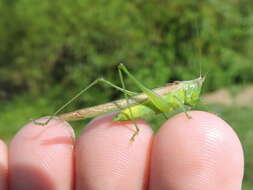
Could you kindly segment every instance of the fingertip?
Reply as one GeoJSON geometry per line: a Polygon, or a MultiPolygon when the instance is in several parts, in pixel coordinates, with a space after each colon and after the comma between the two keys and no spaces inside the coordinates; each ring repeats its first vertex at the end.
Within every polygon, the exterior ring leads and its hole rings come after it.
{"type": "MultiPolygon", "coordinates": [[[[7,157],[7,154],[5,154],[7,151],[7,147],[6,143],[2,140],[0,138],[0,149],[2,153],[3,151],[3,154],[0,154],[0,156],[6,157],[7,157]]],[[[3,157],[1,157],[1,158],[2,158],[3,157]]]]}
{"type": "Polygon", "coordinates": [[[76,180],[77,189],[105,189],[144,189],[147,187],[147,183],[149,167],[149,158],[152,139],[152,129],[143,121],[136,121],[140,131],[136,137],[134,142],[130,142],[130,139],[134,132],[135,127],[131,121],[121,122],[116,122],[112,121],[112,115],[106,115],[93,120],[87,127],[80,136],[77,142],[76,149],[76,160],[77,182],[76,180]],[[95,178],[100,183],[93,183],[95,178]]]}
{"type": "Polygon", "coordinates": [[[0,189],[3,190],[7,190],[7,184],[8,168],[8,151],[7,146],[0,138],[0,189]]]}
{"type": "Polygon", "coordinates": [[[182,113],[175,116],[166,122],[164,124],[158,132],[154,139],[151,166],[151,178],[150,183],[151,189],[187,189],[203,189],[207,187],[210,189],[240,189],[243,176],[243,151],[238,137],[231,127],[224,121],[215,115],[206,112],[198,111],[192,111],[188,113],[193,119],[189,119],[182,113]]]}
{"type": "Polygon", "coordinates": [[[62,127],[70,133],[74,138],[75,136],[74,131],[70,124],[64,120],[62,120],[55,116],[53,117],[49,116],[45,116],[30,122],[26,125],[23,127],[36,128],[34,129],[39,128],[41,129],[53,127],[54,128],[58,127],[62,127]]]}
{"type": "MultiPolygon", "coordinates": [[[[10,188],[13,189],[21,187],[25,189],[50,189],[54,188],[61,189],[72,188],[73,184],[73,158],[74,136],[73,130],[69,124],[57,118],[53,118],[46,126],[39,125],[34,122],[30,122],[19,131],[13,139],[10,145],[9,157],[10,177],[10,188]]],[[[42,122],[46,121],[48,117],[44,117],[36,121],[42,122]]]]}

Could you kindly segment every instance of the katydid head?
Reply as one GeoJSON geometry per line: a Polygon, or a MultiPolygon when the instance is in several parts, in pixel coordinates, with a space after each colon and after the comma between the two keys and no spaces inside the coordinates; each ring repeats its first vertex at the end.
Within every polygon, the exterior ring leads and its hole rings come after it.
{"type": "Polygon", "coordinates": [[[203,82],[204,82],[205,78],[206,77],[200,77],[198,78],[190,81],[186,81],[184,82],[185,88],[185,104],[194,105],[195,105],[199,102],[200,98],[199,99],[201,91],[203,82]]]}

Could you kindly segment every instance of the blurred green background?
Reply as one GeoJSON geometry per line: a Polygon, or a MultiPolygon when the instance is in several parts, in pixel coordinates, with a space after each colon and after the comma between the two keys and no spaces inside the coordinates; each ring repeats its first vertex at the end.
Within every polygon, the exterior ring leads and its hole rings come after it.
{"type": "MultiPolygon", "coordinates": [[[[8,142],[22,125],[26,123],[31,119],[50,114],[93,80],[99,77],[103,77],[119,85],[117,66],[120,62],[124,63],[135,76],[148,87],[153,88],[175,80],[188,80],[198,77],[201,72],[208,75],[204,87],[204,93],[208,94],[219,89],[224,89],[235,97],[246,87],[253,83],[253,5],[252,0],[243,0],[239,1],[229,0],[220,1],[216,0],[189,1],[179,0],[151,0],[147,1],[141,0],[78,0],[74,1],[68,0],[1,0],[0,5],[0,99],[1,103],[0,116],[0,137],[8,142]]],[[[251,128],[253,121],[253,103],[247,103],[247,106],[239,106],[232,101],[228,104],[207,104],[197,109],[204,109],[217,114],[233,126],[243,144],[245,153],[245,175],[243,189],[253,189],[253,132],[251,128]]],[[[122,94],[103,85],[97,85],[64,111],[70,111],[75,109],[98,104],[119,98],[122,94]]],[[[155,128],[164,121],[160,116],[148,118],[155,128]]],[[[85,121],[73,123],[79,132],[84,125],[85,121]]],[[[130,80],[126,79],[127,87],[132,90],[137,90],[130,80]]]]}

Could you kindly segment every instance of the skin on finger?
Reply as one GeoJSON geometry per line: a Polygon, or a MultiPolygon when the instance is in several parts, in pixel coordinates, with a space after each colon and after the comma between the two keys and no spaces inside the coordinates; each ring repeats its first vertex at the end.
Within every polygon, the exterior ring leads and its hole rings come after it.
{"type": "MultiPolygon", "coordinates": [[[[74,160],[73,155],[74,133],[69,124],[56,118],[52,119],[47,126],[41,126],[32,122],[23,127],[17,134],[12,141],[9,148],[10,189],[13,190],[35,190],[69,190],[73,188],[73,176],[74,170],[73,162],[74,160]]],[[[38,120],[41,122],[47,120],[45,118],[38,120]]]]}
{"type": "Polygon", "coordinates": [[[216,189],[229,190],[240,190],[243,176],[243,162],[244,164],[242,147],[237,136],[230,126],[224,121],[215,115],[206,112],[196,111],[188,112],[192,119],[188,119],[184,113],[179,114],[167,121],[161,128],[155,137],[153,147],[151,159],[151,169],[150,190],[157,190],[170,189],[173,190],[212,190],[216,189]]]}
{"type": "Polygon", "coordinates": [[[0,140],[0,189],[3,190],[7,190],[7,182],[8,166],[8,156],[7,147],[5,143],[4,142],[0,140]]]}
{"type": "Polygon", "coordinates": [[[142,190],[147,189],[149,172],[150,149],[152,141],[152,129],[143,121],[136,121],[140,131],[132,143],[129,138],[133,135],[134,129],[134,125],[131,121],[119,122],[115,122],[111,121],[112,115],[106,115],[92,121],[83,132],[77,142],[76,149],[76,170],[77,174],[76,189],[79,190],[83,189],[88,190],[110,190],[114,189],[127,190],[142,190]]]}

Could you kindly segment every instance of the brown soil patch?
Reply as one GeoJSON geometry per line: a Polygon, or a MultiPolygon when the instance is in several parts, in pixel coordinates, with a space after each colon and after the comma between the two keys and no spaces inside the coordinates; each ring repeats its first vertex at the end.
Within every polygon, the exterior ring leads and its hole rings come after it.
{"type": "Polygon", "coordinates": [[[235,97],[235,101],[236,105],[245,106],[252,106],[253,104],[253,87],[250,87],[246,88],[240,93],[235,97]]]}
{"type": "Polygon", "coordinates": [[[230,94],[228,90],[222,89],[217,91],[216,91],[212,93],[208,94],[203,97],[204,101],[204,102],[212,104],[217,103],[217,104],[230,105],[233,103],[233,98],[231,94],[230,94]]]}
{"type": "Polygon", "coordinates": [[[231,106],[233,105],[247,107],[252,107],[253,105],[253,87],[248,87],[244,89],[236,96],[234,98],[231,93],[228,90],[224,89],[219,90],[209,94],[203,96],[204,102],[212,104],[221,104],[231,106]]]}

